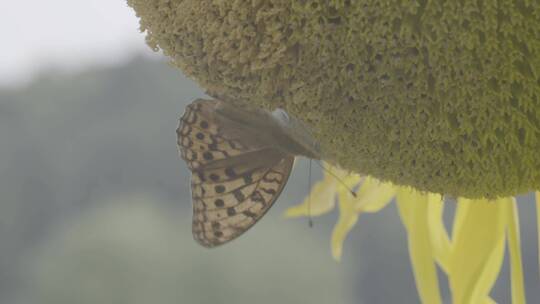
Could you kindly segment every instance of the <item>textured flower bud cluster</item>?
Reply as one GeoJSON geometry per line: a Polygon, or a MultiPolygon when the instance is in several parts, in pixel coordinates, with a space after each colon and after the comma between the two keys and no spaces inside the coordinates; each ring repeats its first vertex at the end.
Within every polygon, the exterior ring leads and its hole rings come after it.
{"type": "Polygon", "coordinates": [[[282,107],[311,126],[327,157],[347,169],[427,191],[474,198],[508,196],[540,188],[540,1],[479,2],[467,1],[422,1],[418,2],[323,0],[315,1],[127,0],[141,18],[141,29],[146,31],[149,45],[163,50],[176,66],[208,90],[232,100],[246,101],[268,109],[282,107]]]}

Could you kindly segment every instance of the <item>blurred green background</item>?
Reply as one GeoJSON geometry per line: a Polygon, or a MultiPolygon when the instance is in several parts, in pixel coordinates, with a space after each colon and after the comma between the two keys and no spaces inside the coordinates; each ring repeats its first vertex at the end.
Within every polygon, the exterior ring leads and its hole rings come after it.
{"type": "MultiPolygon", "coordinates": [[[[88,70],[70,75],[47,70],[25,87],[0,89],[0,303],[131,303],[419,303],[408,258],[406,237],[393,204],[378,214],[363,216],[346,242],[341,264],[332,260],[329,246],[331,231],[337,216],[336,212],[316,219],[314,227],[309,228],[306,220],[285,220],[282,215],[287,207],[302,201],[308,190],[307,161],[299,161],[283,194],[264,219],[244,236],[225,246],[211,250],[198,246],[191,238],[191,208],[189,188],[189,172],[177,154],[175,128],[186,104],[198,97],[204,97],[203,91],[163,61],[139,57],[121,66],[88,70]]],[[[531,195],[520,198],[523,250],[528,297],[531,303],[540,302],[533,201],[531,195]]],[[[499,303],[510,303],[507,262],[492,294],[499,303]]],[[[443,288],[446,303],[450,302],[447,289],[443,288]]],[[[316,171],[314,181],[322,174],[316,171]]]]}

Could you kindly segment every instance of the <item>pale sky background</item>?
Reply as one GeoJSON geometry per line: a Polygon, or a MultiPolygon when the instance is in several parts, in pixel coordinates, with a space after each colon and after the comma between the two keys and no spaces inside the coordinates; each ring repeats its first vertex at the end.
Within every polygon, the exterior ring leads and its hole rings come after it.
{"type": "Polygon", "coordinates": [[[146,46],[143,35],[138,30],[138,21],[133,10],[127,6],[126,0],[51,0],[47,1],[31,0],[24,1],[0,0],[0,33],[1,41],[0,54],[0,87],[23,85],[44,71],[57,70],[68,72],[75,72],[88,67],[117,64],[128,61],[136,54],[143,53],[153,56],[157,56],[146,46]]]}

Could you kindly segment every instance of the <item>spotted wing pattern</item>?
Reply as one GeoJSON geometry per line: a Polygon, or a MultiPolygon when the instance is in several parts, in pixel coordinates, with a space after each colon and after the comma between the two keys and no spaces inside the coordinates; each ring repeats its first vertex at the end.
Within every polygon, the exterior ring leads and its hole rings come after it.
{"type": "Polygon", "coordinates": [[[177,131],[180,154],[192,172],[191,186],[193,205],[193,215],[192,232],[196,241],[206,247],[213,247],[227,242],[237,237],[249,229],[268,211],[282,191],[289,177],[294,160],[294,155],[283,153],[272,147],[270,143],[263,145],[246,139],[249,135],[242,137],[242,132],[228,132],[220,123],[215,110],[219,101],[198,100],[187,106],[177,131]]]}

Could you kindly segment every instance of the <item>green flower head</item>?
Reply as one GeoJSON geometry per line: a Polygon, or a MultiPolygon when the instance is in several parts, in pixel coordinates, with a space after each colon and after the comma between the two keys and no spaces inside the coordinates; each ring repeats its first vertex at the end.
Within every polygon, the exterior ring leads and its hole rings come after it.
{"type": "Polygon", "coordinates": [[[141,18],[141,28],[146,31],[149,45],[163,50],[179,68],[215,95],[234,101],[247,102],[268,109],[283,107],[310,126],[328,159],[344,168],[398,184],[412,186],[420,190],[472,198],[509,196],[540,188],[540,1],[357,1],[337,0],[300,1],[166,0],[127,0],[141,18]]]}

